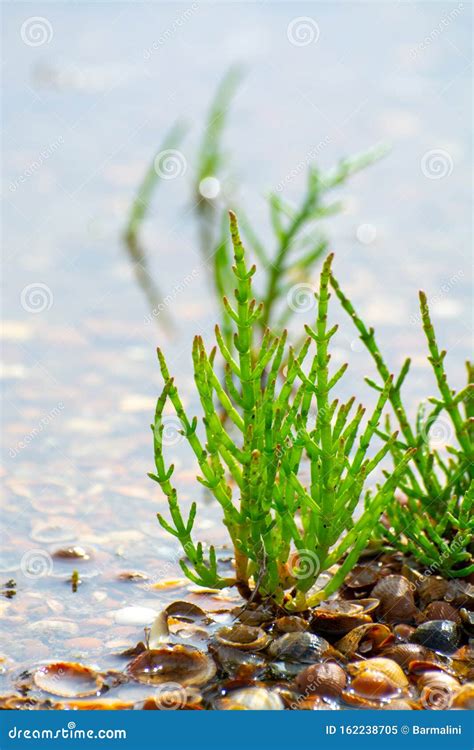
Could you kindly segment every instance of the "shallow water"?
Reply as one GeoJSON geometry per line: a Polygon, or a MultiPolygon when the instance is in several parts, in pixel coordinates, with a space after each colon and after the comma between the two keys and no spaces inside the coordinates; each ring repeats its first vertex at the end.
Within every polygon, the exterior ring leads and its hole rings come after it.
{"type": "MultiPolygon", "coordinates": [[[[4,195],[6,199],[3,349],[4,439],[1,581],[16,581],[16,595],[1,598],[2,649],[15,673],[38,662],[66,657],[107,667],[121,664],[114,655],[142,638],[142,623],[117,624],[117,611],[133,605],[154,609],[186,592],[184,583],[156,590],[151,583],[180,577],[175,544],[159,528],[154,515],[166,507],[156,486],[145,476],[153,467],[149,424],[160,382],[153,348],[160,342],[192,409],[190,346],[193,333],[200,332],[209,340],[217,313],[206,283],[206,266],[200,253],[189,178],[207,104],[226,67],[243,60],[248,73],[234,104],[226,139],[240,201],[265,238],[270,238],[264,193],[284,180],[288,199],[300,195],[308,154],[317,153],[320,164],[329,168],[338,157],[390,140],[392,155],[354,179],[347,189],[347,212],[329,223],[337,275],[367,319],[376,326],[391,365],[398,368],[406,355],[413,356],[413,371],[407,387],[411,402],[434,392],[417,320],[416,290],[421,284],[433,299],[433,314],[441,345],[449,348],[447,366],[455,386],[463,382],[463,362],[469,352],[469,246],[472,239],[467,186],[470,175],[469,6],[453,16],[453,6],[442,4],[271,4],[199,5],[178,25],[179,5],[144,3],[34,4],[5,7],[4,195]],[[135,187],[172,121],[184,115],[191,131],[182,148],[188,173],[161,186],[143,233],[153,279],[174,298],[168,309],[177,326],[171,334],[153,321],[120,237],[135,187]],[[320,32],[317,42],[304,47],[288,43],[287,26],[294,17],[315,16],[320,32]],[[30,16],[46,16],[54,32],[50,41],[40,46],[25,45],[19,30],[30,16]],[[427,177],[420,168],[425,153],[441,148],[449,157],[445,177],[427,177]],[[57,559],[53,552],[78,544],[90,554],[87,560],[57,559]],[[376,238],[367,245],[356,238],[359,226],[375,226],[376,238]],[[150,580],[119,580],[120,573],[142,570],[150,580]],[[68,581],[75,567],[83,582],[74,594],[68,581]],[[194,270],[192,280],[181,293],[173,291],[194,270]]],[[[188,454],[180,442],[170,447],[179,469],[179,488],[183,502],[198,498],[201,511],[196,531],[209,542],[222,542],[217,510],[196,487],[188,454]]],[[[342,325],[334,360],[350,357],[352,374],[341,383],[341,396],[372,397],[359,378],[372,369],[348,322],[336,311],[342,325]]]]}

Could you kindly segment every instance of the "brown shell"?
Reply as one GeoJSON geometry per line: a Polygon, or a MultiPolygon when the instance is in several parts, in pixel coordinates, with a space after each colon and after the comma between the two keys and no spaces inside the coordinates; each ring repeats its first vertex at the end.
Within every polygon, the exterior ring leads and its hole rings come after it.
{"type": "Polygon", "coordinates": [[[430,603],[423,612],[424,617],[428,620],[450,620],[458,624],[461,624],[461,617],[459,612],[450,604],[448,602],[435,600],[430,603]]]}
{"type": "Polygon", "coordinates": [[[474,609],[474,585],[465,581],[458,579],[453,579],[448,582],[448,584],[444,599],[456,607],[465,607],[469,609],[474,609]]]}
{"type": "Polygon", "coordinates": [[[448,582],[444,579],[438,576],[427,576],[418,584],[417,588],[421,603],[426,606],[428,604],[436,600],[443,600],[448,588],[448,582]]]}
{"type": "Polygon", "coordinates": [[[453,698],[452,707],[457,709],[474,710],[474,682],[470,682],[465,684],[458,692],[453,698]]]}
{"type": "Polygon", "coordinates": [[[261,650],[266,647],[270,639],[266,632],[258,627],[254,627],[242,624],[236,624],[232,626],[220,628],[216,634],[216,640],[224,646],[232,647],[247,651],[256,651],[261,650]]]}
{"type": "Polygon", "coordinates": [[[376,652],[385,645],[393,641],[393,636],[390,630],[386,625],[374,623],[369,623],[357,627],[352,630],[340,640],[336,642],[335,647],[346,656],[351,657],[357,653],[366,654],[376,652]]]}
{"type": "Polygon", "coordinates": [[[382,657],[374,658],[353,663],[348,665],[348,670],[351,675],[358,676],[367,672],[376,672],[381,674],[388,678],[397,688],[404,688],[408,686],[408,681],[402,669],[394,660],[382,657]]]}
{"type": "Polygon", "coordinates": [[[403,576],[392,574],[381,579],[376,585],[372,591],[372,596],[380,600],[380,614],[385,621],[390,623],[411,622],[417,612],[414,599],[414,585],[403,576]]]}
{"type": "Polygon", "coordinates": [[[361,564],[356,566],[349,575],[345,578],[345,586],[350,589],[356,591],[362,591],[370,589],[377,581],[379,574],[379,572],[377,568],[371,565],[365,565],[361,564]]]}
{"type": "Polygon", "coordinates": [[[309,629],[309,625],[306,620],[300,617],[296,616],[285,616],[278,618],[275,622],[275,626],[278,631],[282,633],[299,632],[307,631],[309,629]]]}
{"type": "Polygon", "coordinates": [[[425,660],[431,656],[433,653],[421,645],[408,643],[400,643],[386,647],[388,648],[383,649],[382,656],[391,659],[397,663],[403,668],[407,668],[411,662],[425,660]]]}
{"type": "Polygon", "coordinates": [[[339,696],[347,683],[347,678],[343,669],[337,664],[332,661],[323,663],[311,665],[301,672],[297,677],[295,681],[296,687],[303,693],[308,694],[316,694],[324,696],[335,697],[339,696]]]}
{"type": "Polygon", "coordinates": [[[102,675],[90,668],[78,663],[58,662],[41,667],[34,673],[33,678],[35,684],[41,689],[48,693],[66,698],[77,698],[86,697],[99,694],[104,682],[102,675]]]}
{"type": "Polygon", "coordinates": [[[347,634],[348,632],[358,626],[372,622],[371,617],[369,613],[373,612],[379,604],[379,599],[362,599],[355,601],[337,600],[333,602],[324,603],[312,611],[311,626],[314,631],[325,635],[340,636],[347,634]]]}
{"type": "Polygon", "coordinates": [[[370,699],[385,699],[398,694],[399,689],[395,683],[383,673],[377,671],[367,670],[357,675],[351,682],[351,690],[359,696],[370,699]]]}
{"type": "Polygon", "coordinates": [[[128,665],[127,670],[130,675],[139,682],[150,684],[158,684],[166,682],[175,682],[183,686],[194,685],[201,685],[207,683],[216,674],[216,667],[214,661],[204,653],[195,647],[178,644],[165,646],[158,649],[148,650],[139,655],[128,665]]]}
{"type": "Polygon", "coordinates": [[[296,633],[288,633],[278,638],[269,645],[268,652],[273,659],[278,659],[285,661],[300,663],[312,663],[334,654],[334,650],[326,640],[314,634],[306,632],[300,632],[296,633]]]}

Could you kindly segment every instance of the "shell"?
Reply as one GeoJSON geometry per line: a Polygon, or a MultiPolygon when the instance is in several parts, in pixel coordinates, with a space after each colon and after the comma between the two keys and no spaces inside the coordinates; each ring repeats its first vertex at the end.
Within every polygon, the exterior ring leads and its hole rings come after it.
{"type": "Polygon", "coordinates": [[[222,698],[218,702],[218,708],[222,710],[284,710],[284,705],[282,700],[278,693],[270,691],[262,687],[249,687],[230,692],[226,697],[222,698]]]}
{"type": "Polygon", "coordinates": [[[351,690],[359,696],[372,700],[379,700],[388,698],[398,694],[399,690],[396,684],[391,681],[385,674],[377,671],[368,670],[360,673],[351,681],[351,690]]]}
{"type": "Polygon", "coordinates": [[[460,642],[461,635],[461,631],[458,625],[448,620],[433,620],[422,624],[417,628],[411,637],[411,641],[425,646],[435,651],[448,654],[453,653],[456,649],[460,642]]]}
{"type": "Polygon", "coordinates": [[[374,586],[377,581],[379,573],[376,567],[369,565],[357,565],[347,577],[344,585],[348,588],[355,591],[363,591],[368,590],[374,586]]]}
{"type": "Polygon", "coordinates": [[[372,621],[369,613],[375,610],[379,604],[379,599],[363,599],[356,601],[337,600],[333,602],[323,603],[312,612],[311,624],[313,631],[326,635],[341,636],[346,634],[355,627],[368,623],[372,621]]]}
{"type": "Polygon", "coordinates": [[[170,604],[165,608],[164,612],[167,616],[193,623],[198,622],[210,623],[211,621],[207,614],[198,606],[193,603],[179,600],[170,604]]]}
{"type": "Polygon", "coordinates": [[[351,675],[359,676],[368,672],[375,672],[385,676],[388,679],[398,688],[406,688],[408,685],[408,681],[402,669],[394,660],[382,657],[377,657],[371,659],[365,660],[348,665],[348,670],[351,675]]]}
{"type": "Polygon", "coordinates": [[[272,658],[286,660],[291,662],[306,663],[312,663],[326,656],[331,655],[333,650],[330,645],[325,639],[311,633],[303,632],[299,633],[288,633],[278,638],[269,645],[268,652],[272,658]]]}
{"type": "Polygon", "coordinates": [[[391,574],[381,579],[376,585],[372,591],[372,596],[380,600],[380,611],[381,615],[386,622],[411,622],[417,612],[415,604],[413,591],[414,585],[403,576],[391,574]]]}
{"type": "Polygon", "coordinates": [[[41,667],[34,674],[33,679],[35,684],[41,689],[48,693],[66,698],[77,698],[86,697],[99,694],[104,682],[103,676],[91,668],[85,666],[78,663],[58,662],[41,667]]]}
{"type": "Polygon", "coordinates": [[[176,682],[182,686],[197,685],[203,685],[212,679],[216,672],[216,666],[211,658],[195,647],[178,644],[165,646],[158,649],[148,650],[139,655],[128,665],[127,670],[130,675],[139,682],[150,684],[157,684],[165,682],[176,682]]]}
{"type": "Polygon", "coordinates": [[[448,584],[444,599],[456,607],[465,607],[469,609],[474,609],[474,585],[470,583],[456,579],[448,581],[448,584]]]}
{"type": "Polygon", "coordinates": [[[275,622],[275,627],[280,633],[300,632],[308,631],[309,627],[307,621],[300,617],[296,616],[285,616],[278,618],[275,622]]]}
{"type": "Polygon", "coordinates": [[[444,579],[438,576],[427,576],[424,580],[419,583],[417,587],[420,600],[423,605],[426,605],[436,600],[442,600],[447,592],[448,586],[448,582],[444,579]]]}
{"type": "Polygon", "coordinates": [[[474,710],[474,682],[466,683],[453,698],[452,707],[457,709],[474,710]]]}
{"type": "Polygon", "coordinates": [[[270,638],[260,627],[254,627],[242,624],[237,624],[232,626],[220,628],[215,637],[217,642],[222,645],[237,648],[241,650],[256,651],[261,650],[268,645],[270,638]]]}
{"type": "Polygon", "coordinates": [[[263,624],[271,622],[274,618],[274,614],[273,611],[260,605],[250,604],[245,605],[247,606],[235,608],[232,612],[232,615],[242,623],[251,626],[259,626],[263,624]]]}
{"type": "Polygon", "coordinates": [[[335,697],[339,696],[347,683],[347,678],[343,669],[337,664],[333,662],[325,662],[325,663],[310,665],[299,674],[295,681],[296,687],[303,693],[308,694],[316,694],[324,696],[335,697]]]}
{"type": "Polygon", "coordinates": [[[217,644],[218,645],[211,645],[210,648],[215,660],[224,673],[231,677],[244,680],[254,678],[261,675],[266,668],[267,664],[266,660],[259,654],[254,654],[240,650],[234,647],[229,647],[217,644]]]}
{"type": "Polygon", "coordinates": [[[394,661],[404,668],[408,667],[412,661],[426,660],[432,653],[422,645],[411,643],[393,644],[382,651],[382,656],[390,659],[394,661]]]}
{"type": "Polygon", "coordinates": [[[442,672],[428,672],[421,676],[418,684],[421,690],[420,695],[420,704],[426,710],[446,710],[452,707],[453,700],[453,696],[459,691],[460,685],[456,679],[442,672]]]}
{"type": "Polygon", "coordinates": [[[384,646],[384,645],[393,641],[393,636],[390,630],[387,626],[382,624],[371,623],[359,626],[352,630],[340,640],[336,642],[335,647],[344,655],[351,657],[357,652],[364,654],[375,652],[384,646]]]}
{"type": "Polygon", "coordinates": [[[470,635],[474,635],[474,612],[470,611],[465,608],[461,608],[459,613],[462,625],[465,631],[470,635]]]}
{"type": "Polygon", "coordinates": [[[429,620],[449,620],[458,624],[461,624],[461,617],[459,612],[450,604],[448,602],[435,600],[430,603],[423,612],[423,615],[429,620]]]}

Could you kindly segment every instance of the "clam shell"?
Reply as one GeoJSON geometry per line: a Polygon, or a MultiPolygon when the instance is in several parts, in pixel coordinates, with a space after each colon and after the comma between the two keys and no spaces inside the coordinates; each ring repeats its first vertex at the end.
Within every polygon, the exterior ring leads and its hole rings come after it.
{"type": "Polygon", "coordinates": [[[385,644],[393,642],[393,636],[390,630],[386,625],[374,623],[357,626],[341,639],[336,642],[335,647],[346,656],[351,657],[357,652],[364,654],[374,652],[381,648],[385,644]]]}
{"type": "Polygon", "coordinates": [[[182,686],[197,685],[202,685],[210,681],[216,673],[216,665],[210,657],[195,647],[178,644],[165,646],[158,649],[148,650],[139,655],[128,665],[127,670],[130,675],[139,682],[150,684],[158,684],[166,682],[176,682],[182,686]]]}
{"type": "Polygon", "coordinates": [[[261,650],[266,647],[270,639],[268,635],[260,627],[254,627],[242,624],[237,624],[232,626],[220,628],[216,635],[216,639],[221,645],[237,648],[241,650],[256,651],[261,650]]]}
{"type": "Polygon", "coordinates": [[[275,622],[275,626],[278,631],[282,633],[299,632],[303,632],[308,630],[309,628],[307,621],[300,617],[296,616],[285,616],[278,618],[275,622]]]}
{"type": "Polygon", "coordinates": [[[417,586],[418,593],[422,604],[426,605],[436,600],[442,600],[447,592],[448,586],[448,582],[444,579],[438,576],[428,576],[421,582],[417,586]]]}
{"type": "Polygon", "coordinates": [[[404,688],[408,686],[408,681],[402,669],[394,660],[382,657],[374,658],[353,663],[348,665],[348,670],[351,675],[358,676],[367,672],[376,672],[382,674],[390,680],[398,688],[404,688]]]}
{"type": "Polygon", "coordinates": [[[434,600],[430,603],[423,612],[424,617],[428,620],[449,620],[458,624],[461,624],[461,616],[457,609],[447,602],[434,600]]]}
{"type": "Polygon", "coordinates": [[[453,698],[452,707],[457,709],[474,710],[474,683],[472,682],[470,683],[466,683],[457,693],[453,698]]]}
{"type": "Polygon", "coordinates": [[[230,692],[226,697],[222,698],[218,702],[218,708],[222,710],[284,710],[284,705],[282,699],[276,692],[270,691],[262,687],[250,687],[230,692]]]}
{"type": "Polygon", "coordinates": [[[35,684],[41,689],[48,693],[66,698],[77,698],[86,697],[99,694],[104,682],[103,677],[93,669],[78,663],[56,662],[39,668],[34,674],[33,679],[35,684]]]}
{"type": "Polygon", "coordinates": [[[417,611],[415,604],[413,591],[414,585],[403,576],[399,575],[388,575],[380,580],[376,585],[372,591],[372,596],[380,600],[380,611],[381,615],[386,622],[393,623],[408,622],[412,621],[417,611]]]}
{"type": "Polygon", "coordinates": [[[298,675],[295,681],[296,687],[303,693],[308,694],[316,694],[324,696],[335,697],[339,696],[347,683],[347,678],[343,669],[337,664],[333,662],[324,662],[326,663],[314,664],[309,666],[298,675]]]}
{"type": "Polygon", "coordinates": [[[229,647],[218,644],[210,647],[212,653],[221,670],[231,677],[244,680],[253,678],[263,673],[267,665],[266,660],[259,654],[255,654],[238,649],[234,647],[229,647]]]}
{"type": "Polygon", "coordinates": [[[305,632],[300,633],[288,633],[278,638],[269,645],[268,652],[272,658],[293,662],[304,663],[311,663],[317,661],[326,655],[330,655],[333,650],[330,645],[325,639],[311,633],[305,632]]]}
{"type": "Polygon", "coordinates": [[[372,621],[369,613],[376,609],[379,604],[379,599],[365,599],[367,600],[351,601],[339,600],[332,602],[322,604],[312,612],[311,625],[313,630],[318,633],[336,636],[341,636],[358,626],[368,623],[372,621]]]}
{"type": "Polygon", "coordinates": [[[426,659],[431,655],[430,651],[421,645],[410,643],[393,644],[384,649],[381,655],[394,661],[402,667],[407,668],[411,662],[426,659]]]}

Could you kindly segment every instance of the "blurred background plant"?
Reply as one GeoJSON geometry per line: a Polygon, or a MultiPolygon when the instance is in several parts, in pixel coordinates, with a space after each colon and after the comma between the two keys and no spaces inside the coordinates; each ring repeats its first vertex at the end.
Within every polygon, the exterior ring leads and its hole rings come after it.
{"type": "MultiPolygon", "coordinates": [[[[332,193],[347,183],[352,176],[379,160],[387,151],[386,147],[378,146],[358,155],[342,159],[334,168],[324,172],[308,160],[306,188],[299,202],[295,205],[284,198],[282,184],[266,196],[271,227],[272,247],[267,247],[254,230],[233,187],[229,172],[231,157],[223,146],[226,124],[245,72],[241,67],[233,66],[227,72],[220,83],[210,105],[193,169],[189,170],[192,175],[192,198],[199,229],[199,241],[202,257],[209,272],[209,278],[220,312],[222,334],[228,346],[233,347],[231,336],[232,324],[222,300],[232,294],[234,282],[230,261],[232,252],[229,238],[227,212],[229,208],[238,210],[241,228],[251,253],[259,262],[259,287],[255,292],[258,302],[264,302],[264,312],[257,324],[261,340],[267,326],[280,333],[292,314],[304,300],[298,300],[298,295],[313,297],[310,281],[315,266],[328,249],[329,239],[319,227],[320,222],[343,211],[343,201],[331,198],[332,193]]],[[[124,235],[129,254],[136,265],[137,277],[149,303],[156,307],[160,294],[150,274],[143,244],[140,240],[141,228],[159,185],[163,183],[163,175],[155,163],[159,155],[178,148],[186,132],[184,124],[178,123],[171,129],[146,172],[132,205],[124,235]]],[[[169,324],[169,316],[162,321],[169,324]]]]}
{"type": "MultiPolygon", "coordinates": [[[[474,572],[473,553],[474,516],[474,370],[471,363],[467,363],[467,386],[457,391],[449,385],[444,363],[447,352],[439,349],[425,293],[419,292],[421,320],[428,347],[428,357],[438,389],[438,395],[420,404],[415,422],[411,423],[402,396],[401,389],[410,368],[410,358],[406,359],[397,378],[391,387],[389,397],[400,431],[400,439],[391,441],[391,419],[386,416],[386,431],[377,431],[384,440],[389,441],[394,466],[398,465],[404,453],[411,448],[414,452],[413,461],[405,470],[400,486],[403,496],[393,498],[385,512],[386,522],[379,524],[379,532],[391,547],[411,555],[428,569],[450,577],[464,577],[474,572]],[[427,404],[432,406],[427,414],[427,404]]],[[[366,326],[333,277],[332,285],[344,308],[355,324],[362,340],[374,361],[382,383],[367,379],[370,386],[381,393],[389,373],[389,369],[376,341],[374,329],[366,326]]]]}

